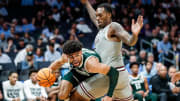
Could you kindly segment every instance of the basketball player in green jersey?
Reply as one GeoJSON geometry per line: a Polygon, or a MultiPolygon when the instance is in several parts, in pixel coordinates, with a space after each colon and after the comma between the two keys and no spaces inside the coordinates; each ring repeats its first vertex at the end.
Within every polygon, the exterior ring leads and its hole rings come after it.
{"type": "MultiPolygon", "coordinates": [[[[64,53],[60,59],[52,63],[49,67],[52,71],[52,72],[60,68],[63,64],[68,62],[72,65],[69,72],[63,77],[61,82],[60,83],[59,93],[58,95],[61,100],[64,100],[68,98],[70,94],[70,93],[76,86],[80,85],[81,89],[86,90],[81,82],[88,79],[91,80],[91,77],[96,76],[98,72],[99,73],[104,75],[108,75],[106,76],[109,77],[109,83],[107,81],[106,84],[109,84],[108,93],[107,94],[108,98],[112,98],[109,100],[103,100],[106,101],[112,101],[112,99],[113,92],[117,84],[119,73],[116,69],[107,65],[101,63],[100,64],[101,60],[99,56],[96,52],[86,49],[82,49],[82,45],[80,42],[76,41],[68,41],[64,44],[63,49],[63,53],[64,53]]],[[[86,99],[82,97],[76,92],[70,99],[72,101],[88,101],[91,99],[86,99]]],[[[88,96],[92,99],[96,99],[96,97],[93,97],[90,93],[86,92],[87,96],[88,96]]]]}
{"type": "Polygon", "coordinates": [[[132,73],[129,77],[131,86],[133,90],[133,94],[135,99],[138,99],[138,101],[145,101],[143,100],[148,101],[157,101],[157,95],[153,93],[151,94],[149,93],[149,89],[147,80],[142,74],[138,74],[139,70],[139,64],[135,62],[133,63],[131,63],[130,66],[132,73]]]}

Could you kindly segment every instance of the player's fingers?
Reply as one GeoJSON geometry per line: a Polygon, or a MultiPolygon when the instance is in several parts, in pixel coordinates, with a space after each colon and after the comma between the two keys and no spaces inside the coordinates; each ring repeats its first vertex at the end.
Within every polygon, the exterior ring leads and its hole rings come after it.
{"type": "Polygon", "coordinates": [[[140,21],[141,26],[143,26],[143,16],[141,16],[140,21]]]}
{"type": "Polygon", "coordinates": [[[132,25],[136,24],[135,23],[135,20],[133,18],[132,20],[132,25]]]}
{"type": "Polygon", "coordinates": [[[140,23],[141,19],[141,15],[139,15],[137,19],[137,23],[140,23]]]}

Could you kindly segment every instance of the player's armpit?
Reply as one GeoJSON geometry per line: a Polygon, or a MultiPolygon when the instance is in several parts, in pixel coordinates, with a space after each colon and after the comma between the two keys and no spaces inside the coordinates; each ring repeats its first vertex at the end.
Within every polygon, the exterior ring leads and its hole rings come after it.
{"type": "Polygon", "coordinates": [[[98,59],[99,58],[97,58],[93,56],[91,57],[87,60],[87,61],[85,65],[86,70],[91,73],[96,73],[105,74],[106,75],[110,68],[108,65],[100,63],[98,59]]]}

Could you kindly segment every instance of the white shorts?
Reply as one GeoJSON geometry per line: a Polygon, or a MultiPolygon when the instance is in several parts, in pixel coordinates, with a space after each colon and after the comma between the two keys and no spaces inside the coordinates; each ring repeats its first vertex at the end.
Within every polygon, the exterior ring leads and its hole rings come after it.
{"type": "MultiPolygon", "coordinates": [[[[109,87],[109,77],[105,75],[99,74],[96,75],[82,82],[77,88],[77,92],[83,97],[90,100],[91,99],[95,99],[103,96],[107,94],[109,87]]],[[[120,101],[132,101],[133,99],[132,91],[129,83],[128,73],[125,69],[125,71],[120,71],[119,74],[118,82],[114,91],[113,96],[113,100],[120,101]]]]}

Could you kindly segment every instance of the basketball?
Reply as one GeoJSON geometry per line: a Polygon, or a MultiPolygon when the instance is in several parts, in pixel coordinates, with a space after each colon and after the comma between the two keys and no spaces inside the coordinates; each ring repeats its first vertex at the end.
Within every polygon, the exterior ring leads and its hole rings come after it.
{"type": "Polygon", "coordinates": [[[54,83],[56,79],[55,74],[52,74],[49,68],[44,68],[40,70],[39,71],[37,74],[37,80],[40,82],[38,82],[40,86],[47,87],[49,87],[54,84],[54,83]]]}

